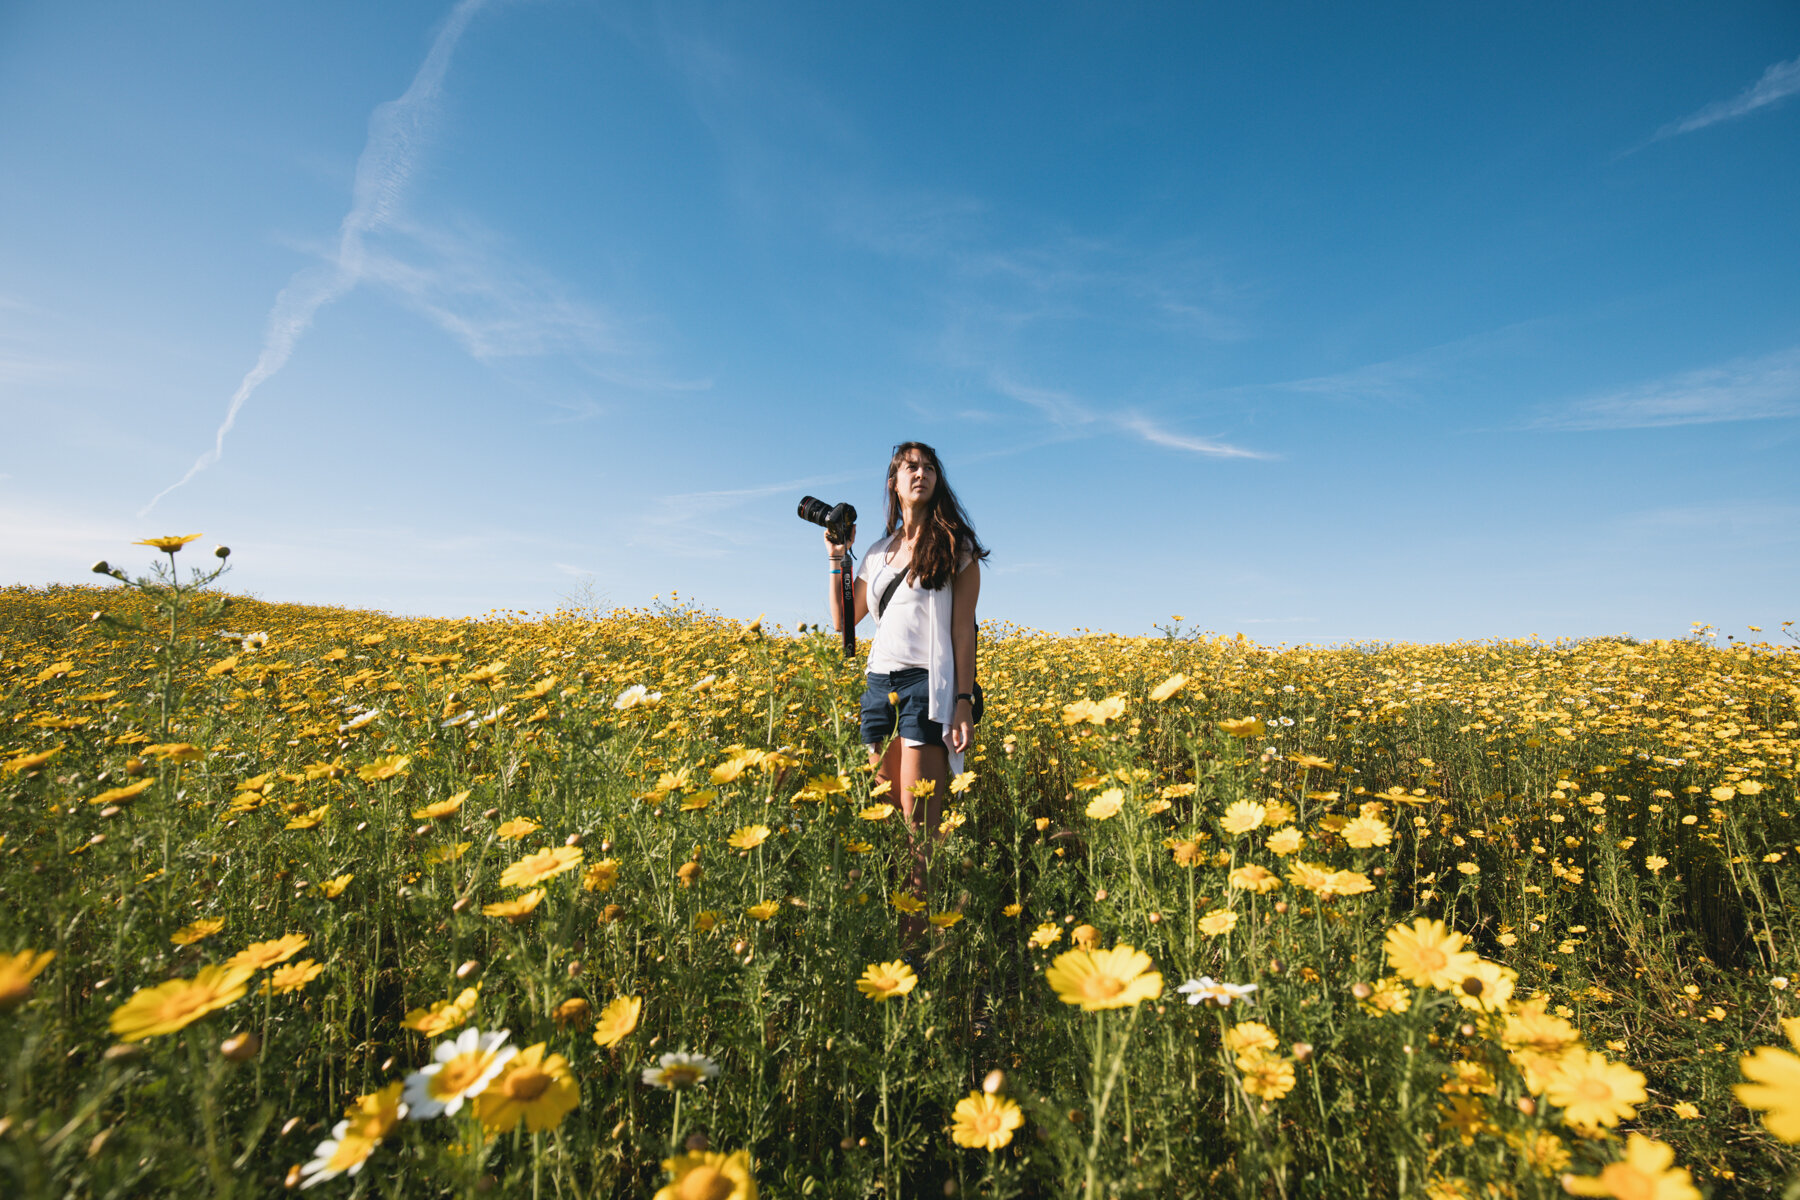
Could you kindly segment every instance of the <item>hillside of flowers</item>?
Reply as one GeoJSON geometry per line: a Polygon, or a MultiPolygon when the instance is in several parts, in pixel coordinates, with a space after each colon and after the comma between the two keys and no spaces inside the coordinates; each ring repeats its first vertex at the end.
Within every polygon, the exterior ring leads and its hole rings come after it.
{"type": "Polygon", "coordinates": [[[1800,743],[1800,646],[1715,637],[1278,648],[1188,631],[1177,617],[1156,637],[1056,634],[985,624],[978,666],[988,710],[935,828],[912,828],[856,743],[860,673],[831,633],[738,623],[683,603],[440,621],[231,597],[227,551],[156,537],[97,567],[94,586],[0,591],[0,1191],[17,1197],[264,1196],[290,1188],[327,1196],[984,1197],[1620,1197],[1778,1196],[1800,1176],[1800,888],[1795,753],[1800,743]]]}

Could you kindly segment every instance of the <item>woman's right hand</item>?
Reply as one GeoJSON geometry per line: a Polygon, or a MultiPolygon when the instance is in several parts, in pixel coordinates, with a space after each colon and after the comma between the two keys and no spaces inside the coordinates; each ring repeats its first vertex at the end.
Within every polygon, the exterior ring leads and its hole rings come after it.
{"type": "Polygon", "coordinates": [[[850,542],[843,545],[832,540],[829,530],[823,532],[823,539],[831,558],[841,558],[855,542],[855,526],[852,526],[849,534],[850,542]]]}

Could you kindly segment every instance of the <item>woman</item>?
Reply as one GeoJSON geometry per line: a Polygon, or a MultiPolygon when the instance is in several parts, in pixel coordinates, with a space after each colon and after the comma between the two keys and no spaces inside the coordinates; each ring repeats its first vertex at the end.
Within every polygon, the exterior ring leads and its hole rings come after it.
{"type": "MultiPolygon", "coordinates": [[[[853,586],[853,626],[873,609],[877,628],[867,659],[868,683],[862,702],[862,738],[879,781],[888,781],[910,827],[921,818],[936,829],[951,775],[959,772],[973,733],[972,697],[976,672],[976,608],[980,585],[979,562],[988,556],[945,478],[936,451],[921,442],[905,442],[895,448],[886,475],[886,535],[867,549],[853,586]],[[922,783],[932,783],[925,805],[914,803],[922,783]]],[[[832,565],[830,608],[834,625],[842,631],[844,618],[838,576],[845,568],[847,547],[825,536],[832,565]]],[[[922,886],[922,855],[915,884],[922,886]]]]}

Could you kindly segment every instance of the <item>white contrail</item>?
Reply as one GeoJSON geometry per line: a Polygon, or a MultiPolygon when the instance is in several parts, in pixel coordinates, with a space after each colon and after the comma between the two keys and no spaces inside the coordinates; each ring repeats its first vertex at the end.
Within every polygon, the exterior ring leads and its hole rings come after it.
{"type": "Polygon", "coordinates": [[[1694,131],[1722,121],[1738,118],[1774,103],[1800,91],[1800,57],[1770,65],[1757,81],[1733,97],[1707,105],[1683,120],[1664,126],[1650,140],[1656,141],[1694,131]]]}
{"type": "Polygon", "coordinates": [[[410,178],[456,44],[472,18],[488,0],[459,0],[435,37],[429,51],[403,96],[377,106],[370,118],[368,139],[356,167],[351,208],[341,222],[338,248],[326,266],[299,270],[277,297],[269,315],[261,353],[232,396],[213,447],[201,455],[182,478],[156,495],[137,515],[146,516],[162,499],[221,458],[225,439],[250,395],[283,367],[319,309],[345,295],[360,281],[366,268],[364,236],[390,223],[410,178]]]}

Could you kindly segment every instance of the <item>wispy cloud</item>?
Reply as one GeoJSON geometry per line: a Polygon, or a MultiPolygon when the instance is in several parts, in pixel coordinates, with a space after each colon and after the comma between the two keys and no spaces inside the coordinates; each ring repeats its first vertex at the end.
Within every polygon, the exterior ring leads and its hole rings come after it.
{"type": "Polygon", "coordinates": [[[1024,384],[1003,373],[990,372],[988,383],[995,391],[1036,410],[1050,423],[1067,432],[1087,434],[1108,431],[1128,434],[1152,445],[1210,457],[1268,460],[1278,456],[1229,444],[1215,438],[1195,436],[1172,431],[1139,413],[1131,411],[1110,412],[1097,409],[1067,393],[1024,384]]]}
{"type": "Polygon", "coordinates": [[[454,230],[428,227],[412,221],[392,221],[379,245],[364,245],[359,278],[449,332],[471,356],[482,362],[547,354],[614,355],[630,348],[617,323],[593,306],[573,297],[555,279],[498,253],[492,237],[465,227],[454,230]]]}
{"type": "Polygon", "coordinates": [[[369,136],[357,164],[350,208],[340,225],[337,247],[326,264],[298,271],[278,296],[267,320],[261,353],[232,396],[212,448],[203,453],[183,477],[153,498],[138,515],[146,515],[159,501],[221,458],[224,444],[245,402],[259,387],[283,368],[320,309],[347,294],[367,273],[370,263],[364,239],[394,222],[424,142],[428,139],[453,51],[472,18],[488,0],[460,0],[437,33],[426,56],[405,94],[374,109],[369,125],[369,136]]]}
{"type": "Polygon", "coordinates": [[[1119,427],[1140,437],[1145,441],[1155,445],[1211,457],[1261,459],[1276,457],[1268,453],[1246,449],[1216,440],[1171,432],[1140,416],[1127,415],[1112,418],[1119,427]]]}
{"type": "Polygon", "coordinates": [[[1578,401],[1559,412],[1546,414],[1529,424],[1528,428],[1557,431],[1584,431],[1662,427],[1800,416],[1800,346],[1762,357],[1737,359],[1720,365],[1682,373],[1578,401]]]}
{"type": "Polygon", "coordinates": [[[1657,141],[1702,129],[1715,124],[1744,116],[1775,103],[1800,90],[1800,56],[1790,60],[1776,63],[1768,67],[1757,81],[1732,97],[1706,105],[1689,116],[1664,126],[1653,135],[1650,142],[1657,141]]]}
{"type": "MultiPolygon", "coordinates": [[[[729,547],[741,545],[750,540],[743,523],[721,524],[716,518],[745,505],[783,494],[796,503],[808,491],[844,483],[857,478],[857,473],[841,472],[748,487],[671,494],[658,499],[653,509],[638,520],[630,541],[653,542],[659,547],[692,557],[723,557],[729,547]]],[[[879,514],[862,513],[860,517],[865,538],[870,524],[879,521],[879,514]]],[[[782,505],[789,514],[795,509],[782,505]]]]}

